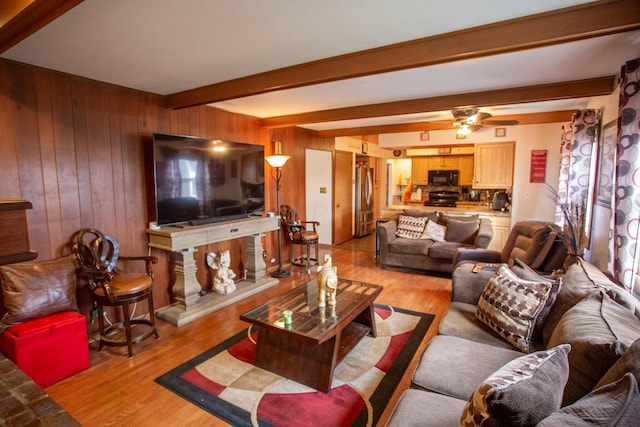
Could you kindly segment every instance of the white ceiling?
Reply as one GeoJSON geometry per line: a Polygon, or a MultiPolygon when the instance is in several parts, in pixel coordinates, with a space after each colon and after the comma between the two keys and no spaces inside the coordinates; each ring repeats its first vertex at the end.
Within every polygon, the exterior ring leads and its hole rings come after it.
{"type": "MultiPolygon", "coordinates": [[[[169,94],[297,64],[570,6],[588,2],[576,0],[544,0],[515,2],[511,0],[463,0],[444,2],[417,0],[335,0],[313,1],[287,0],[252,1],[204,0],[86,0],[67,13],[0,55],[4,58],[163,95],[169,94]]],[[[546,47],[352,79],[272,92],[214,103],[218,108],[263,118],[336,108],[566,81],[616,75],[624,62],[640,56],[640,30],[546,47]]],[[[301,125],[316,130],[398,123],[450,118],[449,111],[301,125]]],[[[486,109],[496,115],[584,108],[588,98],[521,105],[495,106],[486,109]]]]}

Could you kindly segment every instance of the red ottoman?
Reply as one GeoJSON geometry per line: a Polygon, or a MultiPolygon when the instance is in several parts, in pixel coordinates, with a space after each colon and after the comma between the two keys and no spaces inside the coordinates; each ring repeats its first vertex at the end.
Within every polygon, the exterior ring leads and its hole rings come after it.
{"type": "Polygon", "coordinates": [[[85,317],[77,312],[67,311],[13,326],[0,335],[0,350],[41,387],[45,387],[89,367],[90,366],[89,351],[85,317]]]}

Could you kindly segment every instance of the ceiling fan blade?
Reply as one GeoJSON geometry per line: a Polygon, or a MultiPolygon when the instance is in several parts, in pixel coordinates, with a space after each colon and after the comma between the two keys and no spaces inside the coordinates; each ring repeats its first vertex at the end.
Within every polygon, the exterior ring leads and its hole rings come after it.
{"type": "Polygon", "coordinates": [[[483,121],[482,124],[484,126],[503,126],[518,125],[520,121],[516,120],[490,120],[486,121],[483,121]]]}
{"type": "Polygon", "coordinates": [[[473,119],[474,122],[482,122],[486,119],[493,116],[492,115],[492,114],[485,112],[479,112],[474,116],[476,117],[471,117],[468,119],[473,119]]]}

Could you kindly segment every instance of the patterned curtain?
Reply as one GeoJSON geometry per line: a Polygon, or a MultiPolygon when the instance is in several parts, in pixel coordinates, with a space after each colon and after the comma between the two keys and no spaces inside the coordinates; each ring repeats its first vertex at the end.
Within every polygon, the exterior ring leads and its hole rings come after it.
{"type": "Polygon", "coordinates": [[[566,222],[563,214],[563,202],[567,201],[568,195],[569,177],[571,158],[571,150],[573,139],[573,125],[570,121],[562,126],[561,144],[560,151],[560,165],[559,178],[556,204],[555,223],[562,228],[566,222]]]}
{"type": "Polygon", "coordinates": [[[614,273],[619,281],[632,292],[634,285],[635,268],[638,264],[639,251],[637,247],[640,224],[640,152],[639,144],[640,138],[640,58],[626,62],[621,71],[616,164],[616,173],[614,185],[615,191],[613,197],[615,212],[613,216],[615,241],[614,254],[614,273]]]}
{"type": "Polygon", "coordinates": [[[574,242],[575,248],[569,248],[570,253],[581,256],[588,245],[590,232],[589,228],[593,193],[591,186],[595,164],[595,157],[593,153],[598,133],[600,121],[600,110],[578,110],[574,115],[570,126],[564,126],[561,150],[561,164],[558,189],[558,205],[556,209],[556,224],[563,228],[574,242]]]}

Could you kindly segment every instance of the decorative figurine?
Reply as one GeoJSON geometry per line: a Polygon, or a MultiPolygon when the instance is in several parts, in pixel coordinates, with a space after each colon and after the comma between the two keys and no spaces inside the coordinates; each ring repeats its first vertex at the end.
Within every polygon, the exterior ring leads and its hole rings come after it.
{"type": "Polygon", "coordinates": [[[229,249],[217,255],[212,252],[207,254],[207,263],[209,267],[216,271],[213,278],[213,288],[216,293],[223,294],[228,294],[233,292],[237,289],[234,280],[233,280],[236,276],[235,272],[230,268],[230,254],[229,249]]]}
{"type": "Polygon", "coordinates": [[[332,266],[332,259],[329,253],[324,255],[324,265],[318,267],[317,281],[318,287],[318,307],[325,307],[325,299],[328,305],[332,306],[336,306],[336,294],[338,282],[337,273],[337,267],[332,266]]]}

